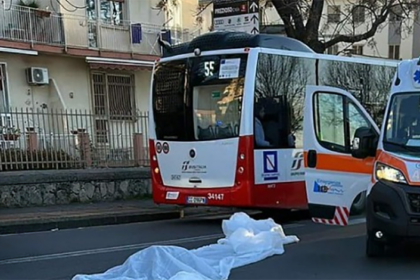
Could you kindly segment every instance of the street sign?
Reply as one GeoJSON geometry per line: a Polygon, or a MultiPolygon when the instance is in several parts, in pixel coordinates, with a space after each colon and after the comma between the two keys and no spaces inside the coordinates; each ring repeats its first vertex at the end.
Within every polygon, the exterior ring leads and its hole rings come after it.
{"type": "Polygon", "coordinates": [[[219,31],[235,31],[246,32],[252,34],[259,34],[259,0],[213,0],[213,22],[214,30],[219,31]]]}

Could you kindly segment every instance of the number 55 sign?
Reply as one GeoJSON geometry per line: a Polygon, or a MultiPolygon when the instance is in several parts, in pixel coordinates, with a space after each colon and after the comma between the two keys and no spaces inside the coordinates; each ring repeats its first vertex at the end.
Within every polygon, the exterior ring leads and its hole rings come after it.
{"type": "Polygon", "coordinates": [[[213,61],[207,61],[205,62],[204,63],[204,68],[205,72],[204,72],[206,77],[213,76],[214,74],[214,66],[215,62],[213,61]]]}

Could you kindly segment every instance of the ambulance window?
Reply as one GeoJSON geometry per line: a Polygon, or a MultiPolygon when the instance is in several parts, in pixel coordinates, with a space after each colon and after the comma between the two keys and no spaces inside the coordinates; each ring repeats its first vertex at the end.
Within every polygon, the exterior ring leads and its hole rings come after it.
{"type": "Polygon", "coordinates": [[[370,129],[371,125],[370,122],[367,120],[360,110],[354,103],[350,101],[348,104],[349,104],[348,111],[349,123],[349,127],[350,132],[349,134],[350,138],[350,142],[351,144],[355,134],[356,130],[361,127],[369,127],[370,129]]]}
{"type": "Polygon", "coordinates": [[[331,93],[317,93],[315,96],[314,108],[315,112],[315,125],[317,137],[321,145],[330,150],[341,152],[346,152],[346,145],[344,129],[344,99],[342,95],[331,93]]]}

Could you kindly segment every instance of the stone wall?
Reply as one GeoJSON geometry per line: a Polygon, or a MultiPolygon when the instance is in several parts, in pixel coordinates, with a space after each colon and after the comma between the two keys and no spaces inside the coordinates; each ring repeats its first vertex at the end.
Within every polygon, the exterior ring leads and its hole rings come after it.
{"type": "Polygon", "coordinates": [[[75,203],[79,202],[83,203],[120,200],[125,199],[132,199],[144,197],[150,197],[151,193],[150,169],[144,168],[118,168],[120,169],[78,170],[64,170],[32,171],[0,172],[0,208],[25,207],[75,203]]]}

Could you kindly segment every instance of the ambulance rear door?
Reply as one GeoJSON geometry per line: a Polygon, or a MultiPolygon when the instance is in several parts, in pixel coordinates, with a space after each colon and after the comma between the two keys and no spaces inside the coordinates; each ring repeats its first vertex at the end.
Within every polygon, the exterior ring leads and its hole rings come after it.
{"type": "Polygon", "coordinates": [[[344,226],[348,225],[351,206],[357,195],[368,189],[371,179],[375,157],[371,155],[363,159],[359,159],[352,156],[351,150],[355,133],[358,128],[365,127],[370,130],[376,139],[379,135],[379,129],[369,114],[351,93],[341,89],[327,86],[307,86],[306,91],[304,113],[304,153],[306,190],[310,213],[314,222],[332,225],[344,226]]]}

